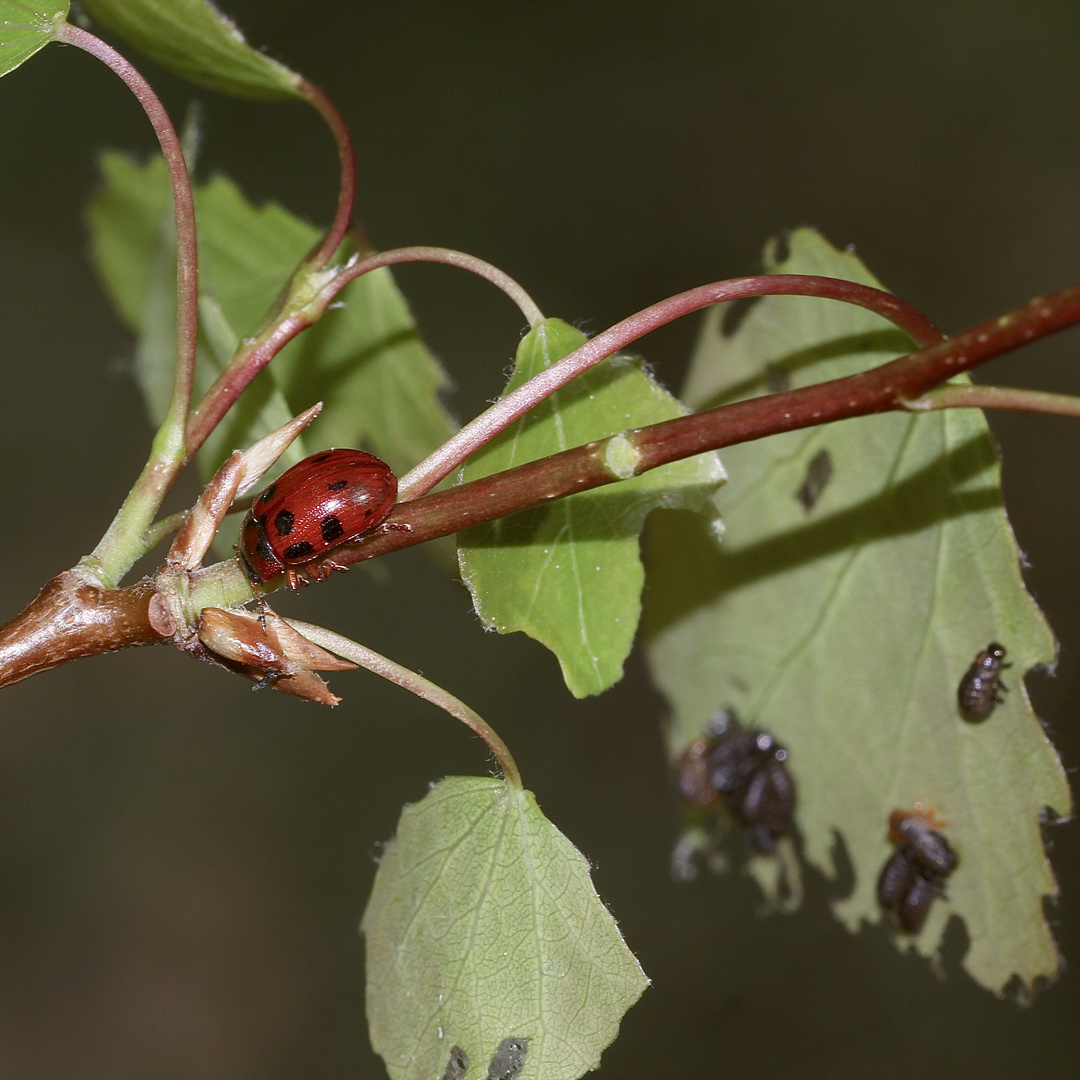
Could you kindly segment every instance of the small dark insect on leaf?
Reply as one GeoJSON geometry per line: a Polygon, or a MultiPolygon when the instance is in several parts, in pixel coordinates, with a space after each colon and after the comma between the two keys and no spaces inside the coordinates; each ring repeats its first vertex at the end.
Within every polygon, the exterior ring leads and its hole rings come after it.
{"type": "Polygon", "coordinates": [[[945,894],[944,883],[957,865],[958,858],[931,815],[918,809],[912,811],[893,811],[890,817],[890,836],[899,846],[890,856],[882,870],[877,883],[877,896],[882,908],[894,917],[906,933],[917,933],[922,929],[934,899],[945,894]]]}
{"type": "Polygon", "coordinates": [[[681,796],[690,807],[706,810],[722,804],[746,827],[748,844],[756,851],[767,854],[773,852],[777,840],[790,831],[795,802],[794,784],[786,767],[787,752],[768,732],[742,727],[733,708],[717,712],[705,736],[697,740],[685,751],[676,768],[676,783],[681,796]]]}
{"type": "Polygon", "coordinates": [[[933,900],[944,894],[943,884],[940,880],[919,875],[915,876],[907,892],[901,899],[897,913],[900,923],[904,930],[910,933],[918,933],[924,924],[933,900]]]}
{"type": "Polygon", "coordinates": [[[897,912],[903,897],[907,894],[918,871],[911,858],[909,848],[904,847],[893,850],[880,873],[877,885],[877,893],[880,904],[886,911],[897,912]]]}
{"type": "Polygon", "coordinates": [[[500,1043],[494,1054],[488,1067],[487,1080],[516,1080],[524,1066],[529,1038],[507,1038],[500,1043]]]}
{"type": "Polygon", "coordinates": [[[909,812],[896,810],[890,816],[890,835],[899,842],[910,855],[914,863],[926,874],[945,877],[955,869],[958,861],[956,854],[942,833],[937,830],[936,823],[931,813],[924,813],[918,810],[909,812]]]}
{"type": "Polygon", "coordinates": [[[813,510],[832,478],[834,470],[831,455],[827,449],[822,449],[809,461],[803,482],[795,493],[795,497],[807,514],[813,510]]]}
{"type": "Polygon", "coordinates": [[[469,1056],[461,1047],[455,1045],[451,1048],[449,1059],[440,1080],[462,1080],[469,1067],[469,1056]]]}
{"type": "Polygon", "coordinates": [[[979,721],[987,719],[997,705],[1003,703],[1002,691],[1007,691],[1008,687],[1001,681],[1001,671],[1013,666],[1004,662],[1006,651],[1005,647],[996,642],[990,642],[986,649],[978,654],[960,681],[958,688],[958,703],[961,714],[968,720],[979,721]]]}

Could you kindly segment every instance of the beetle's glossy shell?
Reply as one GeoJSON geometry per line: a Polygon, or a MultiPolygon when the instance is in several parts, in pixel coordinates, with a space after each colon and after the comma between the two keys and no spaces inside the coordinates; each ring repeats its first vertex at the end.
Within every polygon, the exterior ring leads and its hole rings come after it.
{"type": "Polygon", "coordinates": [[[355,541],[382,523],[393,507],[397,497],[397,478],[387,464],[371,454],[349,449],[333,449],[312,455],[286,471],[257,496],[241,527],[240,553],[253,581],[266,582],[297,565],[303,565],[335,548],[355,541]]]}

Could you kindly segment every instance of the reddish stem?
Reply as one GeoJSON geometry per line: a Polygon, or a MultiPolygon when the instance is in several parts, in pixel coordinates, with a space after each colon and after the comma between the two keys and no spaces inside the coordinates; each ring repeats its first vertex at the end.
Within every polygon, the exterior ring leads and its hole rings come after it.
{"type": "Polygon", "coordinates": [[[166,423],[180,424],[190,404],[198,335],[198,267],[195,213],[191,184],[181,144],[169,117],[153,90],[131,63],[105,42],[84,30],[68,23],[60,23],[56,29],[56,40],[79,48],[101,60],[123,80],[143,107],[152,125],[168,167],[175,210],[177,253],[177,350],[173,394],[166,423]]]}
{"type": "Polygon", "coordinates": [[[886,318],[907,332],[916,343],[924,346],[942,340],[941,332],[917,309],[889,293],[849,281],[816,276],[776,274],[733,279],[700,286],[657,303],[614,325],[495,403],[401,479],[399,490],[403,499],[416,498],[426,493],[471,455],[539,403],[591,367],[655,329],[685,315],[720,302],[769,295],[802,295],[831,299],[864,307],[886,318]]]}
{"type": "Polygon", "coordinates": [[[323,240],[305,262],[309,269],[321,269],[330,262],[349,229],[354,204],[356,179],[354,151],[350,133],[342,115],[324,92],[306,79],[301,79],[298,88],[302,96],[319,112],[332,132],[338,148],[341,171],[341,180],[335,216],[323,240]]]}
{"type": "Polygon", "coordinates": [[[66,571],[47,583],[38,596],[21,614],[0,628],[0,686],[11,684],[41,671],[73,660],[129,647],[158,644],[167,639],[176,629],[152,581],[147,579],[125,589],[101,589],[87,583],[77,571],[66,571]]]}
{"type": "Polygon", "coordinates": [[[534,302],[520,285],[495,266],[468,254],[444,248],[425,246],[412,246],[374,254],[351,263],[332,279],[304,309],[280,317],[237,353],[191,413],[186,434],[188,461],[192,458],[227,412],[255,377],[289,341],[316,321],[345,286],[362,275],[382,267],[415,262],[433,262],[469,270],[500,288],[520,307],[527,320],[532,324],[543,317],[534,302]]]}
{"type": "MultiPolygon", "coordinates": [[[[1078,285],[866,373],[779,394],[739,402],[604,439],[464,485],[398,505],[388,521],[410,526],[408,532],[390,531],[353,547],[333,550],[333,562],[343,565],[409,546],[626,477],[626,462],[635,462],[635,474],[712,449],[853,416],[907,407],[909,402],[949,378],[1027,342],[1080,322],[1080,289],[1078,285]],[[618,474],[608,464],[606,450],[621,439],[618,474]]],[[[120,590],[93,589],[78,573],[68,572],[47,587],[33,604],[0,630],[0,686],[80,656],[167,639],[177,631],[167,606],[149,581],[120,590]]],[[[192,590],[216,582],[220,594],[228,576],[243,579],[234,562],[193,572],[187,579],[192,590]]]]}
{"type": "Polygon", "coordinates": [[[1037,299],[1021,308],[867,372],[795,390],[737,402],[613,436],[474,481],[398,504],[387,520],[387,525],[407,525],[410,531],[392,530],[350,547],[334,550],[333,561],[344,565],[375,557],[625,478],[611,471],[605,456],[612,439],[625,439],[637,459],[634,475],[701,453],[783,432],[879,412],[907,409],[910,401],[962,371],[966,371],[1034,339],[1080,323],[1080,288],[1079,284],[1050,297],[1037,299]]]}
{"type": "Polygon", "coordinates": [[[1011,387],[980,385],[947,385],[933,390],[922,397],[905,403],[905,407],[914,412],[926,412],[951,408],[975,408],[1035,412],[1066,417],[1080,417],[1080,397],[1011,387]]]}

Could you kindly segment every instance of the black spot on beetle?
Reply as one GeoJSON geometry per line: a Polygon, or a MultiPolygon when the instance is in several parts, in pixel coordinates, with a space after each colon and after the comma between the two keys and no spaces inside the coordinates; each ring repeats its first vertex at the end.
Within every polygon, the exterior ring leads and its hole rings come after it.
{"type": "Polygon", "coordinates": [[[268,503],[273,498],[276,488],[276,484],[271,484],[261,494],[258,501],[264,504],[268,503]]]}
{"type": "Polygon", "coordinates": [[[264,561],[269,561],[275,558],[274,554],[268,542],[264,536],[261,535],[256,545],[256,553],[259,558],[264,561]]]}
{"type": "Polygon", "coordinates": [[[349,479],[342,479],[326,485],[329,491],[338,491],[349,485],[349,479]]]}
{"type": "Polygon", "coordinates": [[[306,558],[314,554],[314,548],[312,544],[306,541],[301,541],[286,548],[282,554],[284,559],[293,560],[297,560],[306,558]]]}
{"type": "Polygon", "coordinates": [[[274,528],[279,536],[287,536],[291,533],[294,523],[294,516],[292,512],[286,509],[282,509],[275,515],[274,522],[274,528]]]}
{"type": "Polygon", "coordinates": [[[469,1056],[461,1047],[455,1045],[451,1048],[449,1059],[440,1080],[462,1080],[469,1067],[469,1056]]]}
{"type": "Polygon", "coordinates": [[[312,464],[317,464],[327,460],[331,455],[330,451],[322,454],[317,455],[310,459],[312,464]]]}
{"type": "Polygon", "coordinates": [[[507,1038],[500,1043],[494,1054],[488,1067],[487,1080],[516,1080],[524,1066],[529,1039],[525,1038],[507,1038]]]}
{"type": "Polygon", "coordinates": [[[323,539],[329,545],[344,535],[344,529],[339,519],[333,515],[328,515],[321,521],[320,526],[323,539]]]}
{"type": "Polygon", "coordinates": [[[809,462],[803,481],[795,494],[796,499],[808,514],[813,510],[832,478],[834,470],[831,456],[827,449],[822,449],[809,462]]]}

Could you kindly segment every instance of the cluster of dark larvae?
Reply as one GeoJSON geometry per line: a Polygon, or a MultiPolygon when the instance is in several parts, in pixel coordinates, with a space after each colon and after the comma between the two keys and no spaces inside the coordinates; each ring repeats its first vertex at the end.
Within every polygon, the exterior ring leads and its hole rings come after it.
{"type": "Polygon", "coordinates": [[[733,708],[725,708],[716,714],[704,736],[694,741],[683,755],[677,767],[676,781],[680,795],[690,807],[705,810],[723,805],[746,829],[747,841],[753,850],[766,854],[774,851],[777,841],[791,830],[795,801],[795,787],[787,767],[788,752],[767,732],[742,726],[733,708]]]}
{"type": "Polygon", "coordinates": [[[944,893],[944,883],[958,863],[958,857],[942,833],[938,829],[931,815],[917,809],[912,811],[894,810],[890,816],[890,836],[898,845],[886,863],[879,877],[877,887],[878,900],[885,911],[895,918],[901,928],[908,933],[918,933],[924,924],[933,900],[944,893]]]}
{"type": "MultiPolygon", "coordinates": [[[[788,769],[788,752],[766,730],[744,727],[731,706],[717,712],[706,732],[687,748],[676,766],[675,779],[679,795],[688,806],[701,812],[724,807],[745,829],[748,846],[757,853],[774,853],[778,840],[792,830],[796,788],[788,769]]],[[[918,805],[914,811],[893,810],[889,820],[889,834],[896,846],[879,875],[876,892],[881,906],[904,932],[919,933],[925,922],[934,899],[945,894],[945,882],[957,866],[958,857],[931,814],[922,812],[918,805]]],[[[1003,700],[1002,671],[1012,665],[1005,663],[1006,648],[993,641],[977,655],[959,682],[956,699],[961,715],[969,721],[985,721],[1003,700]]]]}

